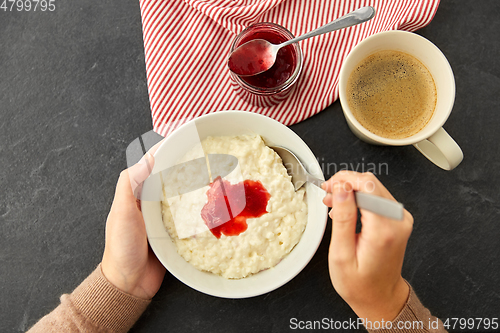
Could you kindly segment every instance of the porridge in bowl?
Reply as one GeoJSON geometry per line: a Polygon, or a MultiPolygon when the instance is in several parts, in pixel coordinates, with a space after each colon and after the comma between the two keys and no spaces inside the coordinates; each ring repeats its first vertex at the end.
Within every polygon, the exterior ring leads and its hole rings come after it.
{"type": "MultiPolygon", "coordinates": [[[[174,196],[168,195],[165,184],[162,205],[163,222],[180,255],[197,269],[210,272],[229,279],[239,279],[275,266],[289,253],[299,241],[307,224],[307,208],[304,189],[295,191],[291,179],[277,154],[267,146],[259,135],[208,137],[201,142],[201,147],[196,147],[187,153],[183,161],[198,159],[208,154],[228,154],[237,158],[237,165],[230,165],[226,176],[212,178],[210,185],[185,193],[174,196]]],[[[199,170],[186,173],[179,173],[178,178],[186,178],[185,174],[190,174],[193,178],[201,177],[199,170]]],[[[169,188],[173,187],[171,179],[176,180],[176,174],[169,178],[169,188]]],[[[209,170],[222,169],[213,165],[211,160],[209,170]]]]}

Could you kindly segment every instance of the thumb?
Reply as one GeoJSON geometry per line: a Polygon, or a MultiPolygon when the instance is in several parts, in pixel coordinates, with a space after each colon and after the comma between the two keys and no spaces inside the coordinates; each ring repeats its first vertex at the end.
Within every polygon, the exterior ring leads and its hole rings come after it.
{"type": "Polygon", "coordinates": [[[132,192],[136,199],[140,200],[141,198],[142,188],[144,181],[148,178],[152,171],[154,164],[154,157],[148,152],[143,156],[139,162],[128,169],[129,176],[131,188],[132,192]]]}
{"type": "Polygon", "coordinates": [[[334,185],[332,193],[332,201],[333,205],[329,215],[332,219],[332,236],[330,248],[335,258],[345,261],[351,260],[355,257],[356,235],[357,207],[355,201],[353,189],[351,184],[347,182],[341,182],[334,185]]]}
{"type": "Polygon", "coordinates": [[[142,187],[143,183],[150,175],[154,165],[154,158],[150,153],[146,153],[138,163],[134,165],[123,171],[120,175],[117,186],[116,190],[115,199],[119,196],[124,200],[133,201],[140,200],[141,196],[142,187]]]}

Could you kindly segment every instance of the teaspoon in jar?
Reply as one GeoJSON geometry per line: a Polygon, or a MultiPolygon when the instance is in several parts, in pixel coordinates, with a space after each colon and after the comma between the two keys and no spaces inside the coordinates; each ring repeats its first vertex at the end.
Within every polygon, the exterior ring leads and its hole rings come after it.
{"type": "Polygon", "coordinates": [[[339,18],[327,24],[307,33],[277,45],[271,43],[263,39],[256,39],[248,41],[234,50],[230,55],[228,59],[228,65],[230,70],[234,73],[241,76],[250,76],[259,74],[271,68],[274,64],[276,60],[276,55],[281,48],[300,41],[313,37],[366,22],[375,16],[375,9],[369,5],[358,9],[339,18]]]}

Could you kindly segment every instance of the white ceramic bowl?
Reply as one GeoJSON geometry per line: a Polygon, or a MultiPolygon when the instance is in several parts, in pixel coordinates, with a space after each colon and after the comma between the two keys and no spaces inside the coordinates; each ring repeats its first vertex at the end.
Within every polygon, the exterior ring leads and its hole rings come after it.
{"type": "MultiPolygon", "coordinates": [[[[322,202],[324,192],[312,184],[306,184],[306,198],[308,206],[308,219],[306,228],[299,242],[291,252],[276,266],[245,278],[236,280],[230,280],[211,273],[200,271],[186,261],[179,255],[162,222],[161,206],[160,202],[142,201],[142,210],[151,247],[160,261],[169,271],[174,276],[187,285],[201,292],[215,296],[229,298],[243,298],[261,295],[276,289],[288,282],[300,272],[308,263],[315,253],[323,237],[327,219],[327,208],[322,202]]],[[[257,133],[262,137],[267,145],[279,145],[291,149],[307,167],[309,172],[315,176],[323,179],[323,175],[317,159],[301,138],[286,126],[268,117],[244,111],[221,111],[196,118],[180,127],[167,137],[155,154],[154,174],[169,167],[180,158],[198,141],[193,139],[198,131],[200,141],[209,136],[218,136],[237,135],[257,133]]],[[[143,192],[153,191],[158,189],[159,184],[154,183],[150,177],[144,184],[143,192]]]]}

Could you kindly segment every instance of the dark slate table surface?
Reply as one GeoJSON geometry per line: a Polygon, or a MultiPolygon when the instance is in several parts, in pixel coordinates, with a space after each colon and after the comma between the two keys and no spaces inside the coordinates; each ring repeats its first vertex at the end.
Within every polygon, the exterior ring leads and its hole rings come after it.
{"type": "MultiPolygon", "coordinates": [[[[126,167],[125,149],[132,140],[151,129],[139,6],[138,1],[56,1],[55,12],[0,12],[0,332],[23,332],[57,305],[61,294],[71,292],[100,262],[104,246],[104,227],[119,172],[126,167]]],[[[374,147],[359,141],[348,129],[338,101],[317,115],[292,127],[304,140],[321,161],[352,164],[353,168],[374,163],[388,165],[378,176],[415,217],[415,226],[407,248],[403,272],[425,305],[441,318],[492,318],[500,315],[500,200],[500,144],[500,64],[499,60],[500,0],[468,1],[443,0],[432,23],[418,32],[435,43],[448,58],[455,73],[457,90],[455,107],[445,127],[463,149],[465,157],[461,165],[452,172],[441,171],[412,147],[374,147]]],[[[327,255],[331,229],[329,225],[319,249],[306,268],[288,284],[266,295],[242,300],[228,300],[205,295],[189,288],[167,273],[160,291],[132,332],[195,332],[200,330],[216,332],[289,331],[290,320],[355,319],[355,315],[333,289],[328,276],[327,255]]],[[[325,176],[330,177],[335,170],[330,167],[325,176]]]]}

